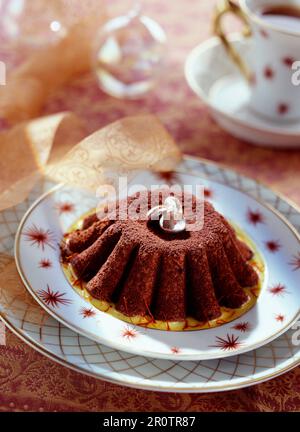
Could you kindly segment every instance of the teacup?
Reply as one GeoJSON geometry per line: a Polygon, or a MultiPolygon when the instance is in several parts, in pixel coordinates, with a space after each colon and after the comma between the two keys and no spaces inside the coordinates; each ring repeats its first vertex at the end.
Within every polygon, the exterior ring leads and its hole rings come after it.
{"type": "Polygon", "coordinates": [[[250,108],[260,115],[276,121],[300,121],[300,80],[295,78],[297,73],[299,77],[300,59],[300,0],[240,0],[239,5],[230,0],[221,0],[218,5],[214,19],[214,32],[221,40],[228,54],[238,67],[243,76],[247,79],[251,87],[250,108]],[[228,13],[232,13],[239,17],[245,24],[243,32],[244,37],[251,37],[250,52],[248,63],[244,62],[243,55],[238,53],[231,44],[222,26],[223,18],[228,13]]]}

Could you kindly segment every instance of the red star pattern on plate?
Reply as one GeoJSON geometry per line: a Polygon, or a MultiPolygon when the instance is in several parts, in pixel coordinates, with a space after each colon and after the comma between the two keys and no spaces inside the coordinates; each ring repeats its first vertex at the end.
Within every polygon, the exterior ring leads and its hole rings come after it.
{"type": "Polygon", "coordinates": [[[73,203],[69,202],[65,201],[67,202],[60,202],[55,205],[55,207],[59,212],[59,214],[66,213],[72,213],[74,211],[75,207],[73,203]]]}
{"type": "Polygon", "coordinates": [[[41,268],[48,269],[52,267],[52,263],[50,259],[41,259],[39,262],[39,268],[41,268]]]}
{"type": "Polygon", "coordinates": [[[283,284],[277,283],[279,284],[274,285],[274,286],[269,288],[268,290],[272,295],[277,296],[283,296],[287,293],[286,288],[283,284]]]}
{"type": "Polygon", "coordinates": [[[262,29],[260,29],[260,33],[262,37],[267,38],[269,37],[269,35],[266,30],[262,29]]]}
{"type": "Polygon", "coordinates": [[[277,314],[275,317],[276,321],[281,322],[283,322],[285,320],[285,316],[281,314],[277,314]]]}
{"type": "Polygon", "coordinates": [[[266,66],[263,73],[264,73],[264,77],[267,79],[273,79],[274,75],[275,75],[274,71],[270,66],[266,66]]]}
{"type": "Polygon", "coordinates": [[[262,213],[258,210],[254,211],[250,209],[248,209],[247,216],[248,221],[252,224],[256,226],[256,225],[260,223],[264,223],[264,217],[262,213]]]}
{"type": "Polygon", "coordinates": [[[59,307],[59,305],[67,305],[71,303],[71,300],[68,299],[64,297],[67,293],[60,293],[59,291],[55,291],[51,290],[51,289],[47,283],[47,289],[45,290],[42,289],[37,292],[40,297],[46,305],[54,307],[59,307]]]}
{"type": "Polygon", "coordinates": [[[173,347],[172,346],[171,351],[173,354],[177,354],[181,352],[181,350],[177,347],[173,347]]]}
{"type": "Polygon", "coordinates": [[[280,103],[279,105],[278,103],[277,111],[279,115],[284,115],[289,111],[289,107],[288,104],[284,103],[280,103]]]}
{"type": "Polygon", "coordinates": [[[281,247],[281,244],[277,241],[272,240],[270,241],[266,241],[265,243],[268,250],[273,253],[277,252],[281,247]]]}
{"type": "Polygon", "coordinates": [[[138,333],[133,329],[129,328],[131,327],[126,326],[123,331],[122,333],[122,337],[127,339],[130,340],[136,337],[137,337],[138,333]]]}
{"type": "Polygon", "coordinates": [[[207,187],[205,187],[204,190],[204,196],[206,199],[210,199],[212,198],[214,193],[213,193],[212,189],[211,189],[207,187]]]}
{"type": "Polygon", "coordinates": [[[298,254],[294,256],[292,260],[289,264],[293,266],[294,267],[294,271],[299,270],[300,268],[300,252],[298,252],[298,254]]]}
{"type": "Polygon", "coordinates": [[[42,228],[38,228],[34,223],[31,227],[26,230],[23,234],[25,236],[26,240],[31,242],[31,245],[37,245],[38,248],[41,247],[43,251],[45,248],[45,246],[48,246],[55,250],[54,243],[56,242],[53,234],[49,229],[45,230],[42,228]]]}
{"type": "Polygon", "coordinates": [[[179,181],[178,174],[175,172],[171,171],[168,171],[164,172],[160,172],[156,173],[156,176],[161,180],[168,184],[173,184],[180,183],[179,181]]]}
{"type": "Polygon", "coordinates": [[[287,56],[283,58],[282,61],[284,65],[290,68],[291,68],[294,62],[295,62],[295,58],[294,58],[291,56],[287,56]]]}
{"type": "Polygon", "coordinates": [[[238,323],[231,327],[234,329],[241,332],[246,332],[250,331],[251,327],[250,323],[248,322],[242,322],[238,323]]]}
{"type": "Polygon", "coordinates": [[[242,343],[238,342],[239,336],[236,336],[227,334],[226,338],[216,337],[216,345],[213,346],[219,348],[224,351],[229,351],[234,350],[240,347],[242,343]]]}
{"type": "Polygon", "coordinates": [[[80,310],[80,314],[84,317],[82,318],[87,318],[92,317],[96,315],[96,312],[91,308],[82,307],[80,310]]]}

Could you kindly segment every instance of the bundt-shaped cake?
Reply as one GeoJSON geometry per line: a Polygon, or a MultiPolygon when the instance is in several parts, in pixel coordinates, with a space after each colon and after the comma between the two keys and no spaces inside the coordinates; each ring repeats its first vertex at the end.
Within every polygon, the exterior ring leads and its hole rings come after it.
{"type": "MultiPolygon", "coordinates": [[[[247,295],[243,287],[254,287],[258,282],[258,276],[255,270],[247,261],[251,259],[252,252],[247,245],[238,239],[234,230],[224,217],[207,201],[202,202],[204,209],[204,224],[202,230],[192,231],[184,231],[176,234],[163,231],[157,221],[147,220],[147,216],[136,220],[120,218],[121,210],[127,209],[136,199],[146,203],[146,210],[151,209],[151,198],[155,192],[162,201],[160,191],[152,192],[148,191],[138,193],[118,202],[114,221],[107,212],[100,221],[95,212],[84,219],[81,228],[67,234],[61,248],[63,261],[70,264],[78,279],[86,282],[86,288],[93,298],[113,303],[116,309],[127,316],[149,316],[155,320],[170,321],[180,321],[189,316],[201,321],[209,321],[222,315],[220,307],[239,308],[247,301],[247,295]]],[[[193,209],[198,201],[191,194],[184,202],[192,202],[193,209]]],[[[145,210],[138,206],[140,213],[145,210]]]]}

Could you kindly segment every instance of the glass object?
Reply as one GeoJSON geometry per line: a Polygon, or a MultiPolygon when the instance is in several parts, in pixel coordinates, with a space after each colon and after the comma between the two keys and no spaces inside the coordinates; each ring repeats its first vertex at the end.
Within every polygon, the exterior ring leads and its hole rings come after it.
{"type": "Polygon", "coordinates": [[[150,18],[141,14],[139,6],[136,6],[126,15],[116,17],[107,22],[101,31],[95,47],[94,60],[94,65],[101,89],[110,95],[121,98],[136,98],[142,95],[150,89],[154,84],[159,71],[161,67],[164,54],[166,37],[164,32],[160,25],[150,18]]]}

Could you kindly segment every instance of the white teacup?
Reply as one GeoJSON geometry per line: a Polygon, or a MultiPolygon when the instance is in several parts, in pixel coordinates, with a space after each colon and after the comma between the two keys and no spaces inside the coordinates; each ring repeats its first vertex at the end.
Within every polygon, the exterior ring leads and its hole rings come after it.
{"type": "Polygon", "coordinates": [[[276,121],[300,121],[300,82],[299,78],[300,60],[300,0],[240,0],[240,6],[230,0],[223,0],[219,2],[214,20],[214,31],[220,38],[225,47],[228,54],[237,65],[242,73],[249,82],[251,89],[250,107],[260,115],[265,116],[276,121]],[[244,36],[252,38],[250,61],[246,64],[240,54],[236,52],[228,39],[222,26],[222,17],[229,12],[236,15],[245,23],[244,36]]]}

